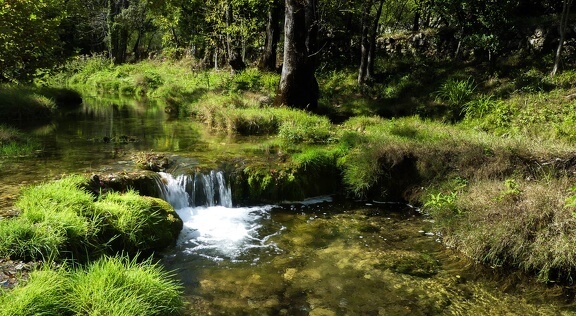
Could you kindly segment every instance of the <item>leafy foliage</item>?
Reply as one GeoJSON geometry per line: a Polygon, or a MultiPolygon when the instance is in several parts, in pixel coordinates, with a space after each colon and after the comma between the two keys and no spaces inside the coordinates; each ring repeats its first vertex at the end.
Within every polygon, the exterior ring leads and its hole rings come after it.
{"type": "Polygon", "coordinates": [[[57,29],[62,18],[61,12],[58,1],[45,1],[24,0],[20,1],[3,1],[0,5],[0,47],[0,81],[14,81],[31,79],[37,68],[51,65],[57,56],[59,41],[57,29]]]}

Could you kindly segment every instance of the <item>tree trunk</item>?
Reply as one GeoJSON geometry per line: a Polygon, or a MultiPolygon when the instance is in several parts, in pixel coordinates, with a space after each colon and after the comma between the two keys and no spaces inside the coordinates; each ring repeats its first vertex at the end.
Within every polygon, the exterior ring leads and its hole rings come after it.
{"type": "Polygon", "coordinates": [[[265,43],[264,52],[259,64],[259,69],[266,71],[276,71],[277,53],[277,48],[280,37],[280,13],[281,5],[280,0],[274,0],[270,5],[268,12],[268,21],[266,31],[265,43]]]}
{"type": "Polygon", "coordinates": [[[376,53],[377,39],[379,21],[381,16],[382,12],[383,5],[386,0],[380,0],[380,2],[376,12],[376,14],[373,20],[372,27],[370,31],[369,42],[369,48],[367,64],[367,79],[370,79],[374,77],[374,73],[376,53]]]}
{"type": "Polygon", "coordinates": [[[568,21],[568,17],[573,0],[563,0],[563,9],[561,14],[560,25],[559,31],[560,33],[559,43],[556,52],[555,59],[553,69],[550,76],[555,76],[559,70],[561,61],[561,57],[563,48],[568,21]]]}
{"type": "Polygon", "coordinates": [[[129,6],[129,0],[108,0],[108,14],[107,18],[108,30],[108,44],[109,56],[115,64],[123,64],[126,60],[126,55],[128,39],[129,34],[127,28],[123,25],[116,22],[116,16],[129,6]]]}
{"type": "Polygon", "coordinates": [[[361,85],[365,83],[368,70],[369,43],[368,39],[369,29],[369,19],[370,11],[374,0],[366,1],[362,16],[362,21],[361,46],[361,50],[359,71],[357,80],[359,85],[361,85]]]}
{"type": "Polygon", "coordinates": [[[313,25],[307,25],[306,20],[306,9],[314,6],[315,0],[285,0],[285,33],[283,65],[276,103],[302,109],[315,110],[318,104],[318,98],[319,90],[315,75],[314,63],[309,56],[310,55],[306,44],[309,43],[309,28],[313,25]]]}

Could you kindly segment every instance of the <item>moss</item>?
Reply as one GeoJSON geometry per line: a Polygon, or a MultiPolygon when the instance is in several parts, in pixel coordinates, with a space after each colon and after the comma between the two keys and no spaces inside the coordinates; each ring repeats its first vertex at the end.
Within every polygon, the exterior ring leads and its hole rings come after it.
{"type": "MultiPolygon", "coordinates": [[[[337,152],[331,149],[307,148],[296,154],[288,161],[263,165],[257,164],[232,171],[231,177],[234,200],[241,203],[266,201],[271,202],[294,201],[302,200],[309,197],[339,193],[341,186],[340,174],[336,166],[337,152]]],[[[275,159],[287,160],[289,158],[278,154],[275,159]]]]}
{"type": "Polygon", "coordinates": [[[76,260],[84,260],[108,251],[130,253],[159,251],[175,243],[183,224],[181,219],[169,204],[161,199],[138,195],[134,190],[123,193],[109,192],[97,200],[85,187],[90,187],[86,178],[79,176],[70,176],[58,180],[27,188],[23,192],[16,204],[21,210],[21,216],[0,221],[0,254],[5,257],[59,260],[70,257],[76,260]]]}
{"type": "Polygon", "coordinates": [[[111,239],[111,245],[115,251],[125,251],[129,253],[159,251],[175,243],[179,233],[183,226],[182,221],[172,207],[166,202],[157,198],[141,196],[134,191],[129,191],[125,193],[109,193],[95,203],[96,212],[103,217],[108,226],[107,231],[111,239]]]}

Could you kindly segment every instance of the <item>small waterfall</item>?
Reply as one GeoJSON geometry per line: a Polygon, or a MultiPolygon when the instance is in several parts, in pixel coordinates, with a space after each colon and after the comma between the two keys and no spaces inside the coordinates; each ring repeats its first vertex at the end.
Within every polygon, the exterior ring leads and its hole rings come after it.
{"type": "Polygon", "coordinates": [[[182,220],[184,224],[176,245],[181,253],[189,255],[197,255],[206,259],[216,261],[227,259],[235,261],[250,260],[256,260],[260,252],[265,251],[269,253],[282,251],[269,239],[284,229],[281,225],[271,230],[270,213],[272,206],[238,207],[233,207],[231,187],[227,182],[222,171],[212,171],[208,173],[197,173],[193,175],[182,175],[174,176],[168,173],[158,173],[158,184],[162,197],[172,205],[182,220]],[[266,229],[261,230],[263,222],[268,222],[266,229]]]}
{"type": "Polygon", "coordinates": [[[223,172],[214,170],[207,174],[197,173],[194,175],[179,175],[175,177],[171,174],[160,172],[159,174],[161,181],[159,184],[162,198],[169,202],[175,209],[181,209],[187,207],[192,207],[205,206],[209,207],[214,206],[233,207],[232,200],[231,188],[226,182],[223,172]]]}

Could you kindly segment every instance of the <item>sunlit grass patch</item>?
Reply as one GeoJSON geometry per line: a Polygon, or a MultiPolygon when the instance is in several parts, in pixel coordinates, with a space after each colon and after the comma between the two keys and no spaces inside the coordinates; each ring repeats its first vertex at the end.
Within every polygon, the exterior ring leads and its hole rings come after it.
{"type": "Polygon", "coordinates": [[[109,238],[113,249],[124,251],[128,253],[145,252],[162,249],[172,244],[177,237],[182,227],[182,222],[171,206],[165,201],[156,198],[140,196],[136,191],[129,191],[125,193],[112,192],[107,194],[94,204],[95,212],[103,219],[102,228],[105,239],[109,238]]]}
{"type": "Polygon", "coordinates": [[[141,262],[125,257],[104,257],[86,266],[73,269],[63,267],[53,270],[46,267],[32,272],[28,280],[20,283],[17,287],[10,291],[0,292],[0,314],[8,316],[41,315],[111,315],[120,316],[145,315],[156,316],[180,315],[183,310],[182,287],[174,281],[172,275],[164,270],[150,259],[141,262]]]}
{"type": "Polygon", "coordinates": [[[21,210],[21,216],[0,221],[0,256],[12,258],[59,260],[70,258],[81,261],[105,253],[125,252],[130,254],[160,250],[170,245],[175,241],[182,226],[182,221],[167,202],[156,198],[141,196],[134,191],[123,193],[110,192],[96,201],[94,196],[83,188],[87,180],[80,176],[68,176],[59,180],[25,188],[15,205],[21,210]]]}
{"type": "Polygon", "coordinates": [[[69,315],[68,305],[64,297],[69,289],[68,273],[62,269],[58,270],[52,270],[44,269],[31,272],[28,280],[11,291],[4,293],[0,292],[0,314],[7,316],[46,315],[69,315]]]}
{"type": "Polygon", "coordinates": [[[359,196],[376,195],[387,192],[373,192],[374,189],[381,190],[382,186],[388,190],[403,186],[402,181],[407,181],[404,189],[432,181],[440,181],[456,176],[469,179],[475,178],[506,177],[514,172],[529,173],[533,167],[528,163],[535,158],[542,159],[549,157],[568,157],[572,147],[551,142],[528,140],[524,138],[504,138],[491,135],[487,133],[415,118],[384,120],[368,117],[358,117],[345,122],[338,130],[337,138],[342,145],[350,150],[340,158],[339,163],[350,191],[359,196]]]}
{"type": "Polygon", "coordinates": [[[56,227],[42,223],[36,224],[24,218],[13,218],[9,219],[4,219],[0,220],[0,256],[7,258],[16,258],[28,260],[51,260],[59,257],[67,242],[66,233],[62,226],[56,227]]]}
{"type": "Polygon", "coordinates": [[[166,315],[180,315],[183,309],[182,288],[172,279],[171,275],[155,264],[149,259],[139,263],[134,259],[129,259],[125,257],[105,257],[91,264],[87,268],[74,271],[69,291],[66,295],[69,311],[74,315],[153,315],[157,316],[166,315]]]}

